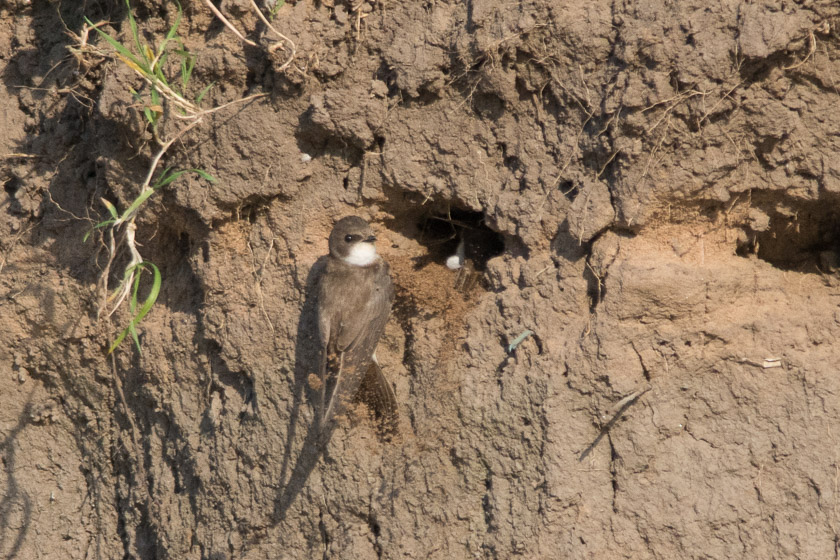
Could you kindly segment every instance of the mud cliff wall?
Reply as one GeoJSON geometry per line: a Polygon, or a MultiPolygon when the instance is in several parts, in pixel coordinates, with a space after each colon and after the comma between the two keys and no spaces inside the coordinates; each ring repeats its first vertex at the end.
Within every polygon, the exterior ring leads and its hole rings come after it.
{"type": "MultiPolygon", "coordinates": [[[[110,357],[107,346],[131,318],[128,309],[97,319],[108,240],[101,232],[81,243],[91,226],[109,217],[102,197],[124,210],[135,199],[158,144],[131,90],[148,91],[129,65],[82,49],[84,16],[131,45],[126,6],[118,2],[15,2],[0,8],[2,198],[0,208],[0,553],[11,558],[510,558],[836,557],[838,549],[838,299],[840,167],[840,6],[835,2],[435,2],[291,3],[279,8],[273,23],[297,48],[282,47],[245,0],[218,5],[255,46],[244,45],[200,1],[185,2],[179,33],[196,59],[194,87],[215,82],[202,105],[217,106],[255,94],[267,94],[209,115],[165,153],[163,165],[207,170],[216,184],[190,174],[155,193],[137,216],[137,245],[163,276],[159,300],[139,327],[142,354],[127,341],[110,357]],[[313,285],[333,220],[349,213],[373,221],[398,288],[397,305],[377,353],[401,403],[402,437],[384,444],[363,409],[337,430],[323,455],[313,446],[313,285]],[[466,289],[442,263],[460,227],[483,233],[482,249],[499,244],[474,288],[466,289]],[[511,351],[508,347],[525,330],[534,332],[511,351]]],[[[144,42],[159,43],[178,16],[174,2],[139,0],[132,5],[144,42]]],[[[171,138],[180,125],[169,118],[158,133],[171,138]]],[[[108,48],[92,30],[86,41],[108,48]]]]}

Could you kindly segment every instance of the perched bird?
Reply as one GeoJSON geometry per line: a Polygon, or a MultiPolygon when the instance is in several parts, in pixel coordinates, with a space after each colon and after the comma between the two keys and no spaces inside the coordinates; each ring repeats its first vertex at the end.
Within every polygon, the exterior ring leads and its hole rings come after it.
{"type": "Polygon", "coordinates": [[[320,373],[321,411],[321,431],[327,433],[335,418],[346,413],[362,387],[380,416],[389,424],[386,429],[393,432],[396,426],[396,400],[392,387],[385,378],[375,356],[375,350],[387,322],[395,294],[389,272],[389,266],[377,253],[374,243],[376,239],[368,223],[356,216],[347,216],[336,223],[329,237],[329,253],[318,291],[318,322],[321,351],[320,373]]]}

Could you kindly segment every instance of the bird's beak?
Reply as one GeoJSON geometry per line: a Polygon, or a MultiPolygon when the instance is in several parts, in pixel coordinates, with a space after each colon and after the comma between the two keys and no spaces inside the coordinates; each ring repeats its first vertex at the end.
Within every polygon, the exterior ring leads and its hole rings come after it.
{"type": "Polygon", "coordinates": [[[372,243],[376,241],[376,238],[373,234],[365,239],[365,242],[372,243]]]}

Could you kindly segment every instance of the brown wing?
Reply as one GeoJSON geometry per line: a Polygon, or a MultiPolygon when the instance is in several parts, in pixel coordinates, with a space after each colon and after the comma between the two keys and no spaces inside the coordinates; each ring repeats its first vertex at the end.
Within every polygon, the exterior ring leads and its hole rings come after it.
{"type": "Polygon", "coordinates": [[[379,265],[364,269],[348,266],[335,262],[328,268],[323,280],[319,294],[319,319],[324,354],[322,358],[322,398],[323,426],[327,426],[334,417],[345,413],[358,390],[388,319],[394,295],[387,264],[380,260],[379,265]],[[327,388],[328,382],[334,380],[334,385],[330,392],[327,388]]]}

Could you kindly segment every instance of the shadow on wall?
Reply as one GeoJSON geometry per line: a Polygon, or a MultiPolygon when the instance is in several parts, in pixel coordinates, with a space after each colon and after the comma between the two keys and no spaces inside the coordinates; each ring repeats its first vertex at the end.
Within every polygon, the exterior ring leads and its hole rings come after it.
{"type": "Polygon", "coordinates": [[[16,438],[27,425],[30,417],[32,408],[30,395],[16,425],[0,443],[0,452],[4,466],[6,477],[5,491],[0,499],[0,554],[5,554],[4,558],[11,559],[16,558],[29,530],[29,526],[32,515],[32,504],[28,495],[19,488],[15,476],[15,453],[14,446],[16,438]],[[11,517],[17,511],[21,511],[21,518],[18,526],[14,527],[11,517]]]}
{"type": "MultiPolygon", "coordinates": [[[[279,522],[284,519],[287,512],[305,486],[310,475],[317,464],[326,446],[320,444],[322,440],[320,422],[314,421],[310,425],[305,439],[298,453],[295,465],[287,479],[287,473],[291,465],[298,425],[301,420],[301,407],[305,398],[317,411],[317,395],[308,386],[309,373],[318,372],[320,347],[318,339],[317,314],[317,298],[318,280],[326,267],[327,256],[321,256],[312,267],[307,276],[305,290],[305,297],[298,324],[296,341],[293,400],[280,474],[281,490],[275,505],[274,519],[279,522]]],[[[330,434],[326,434],[322,441],[328,441],[330,434]]]]}

